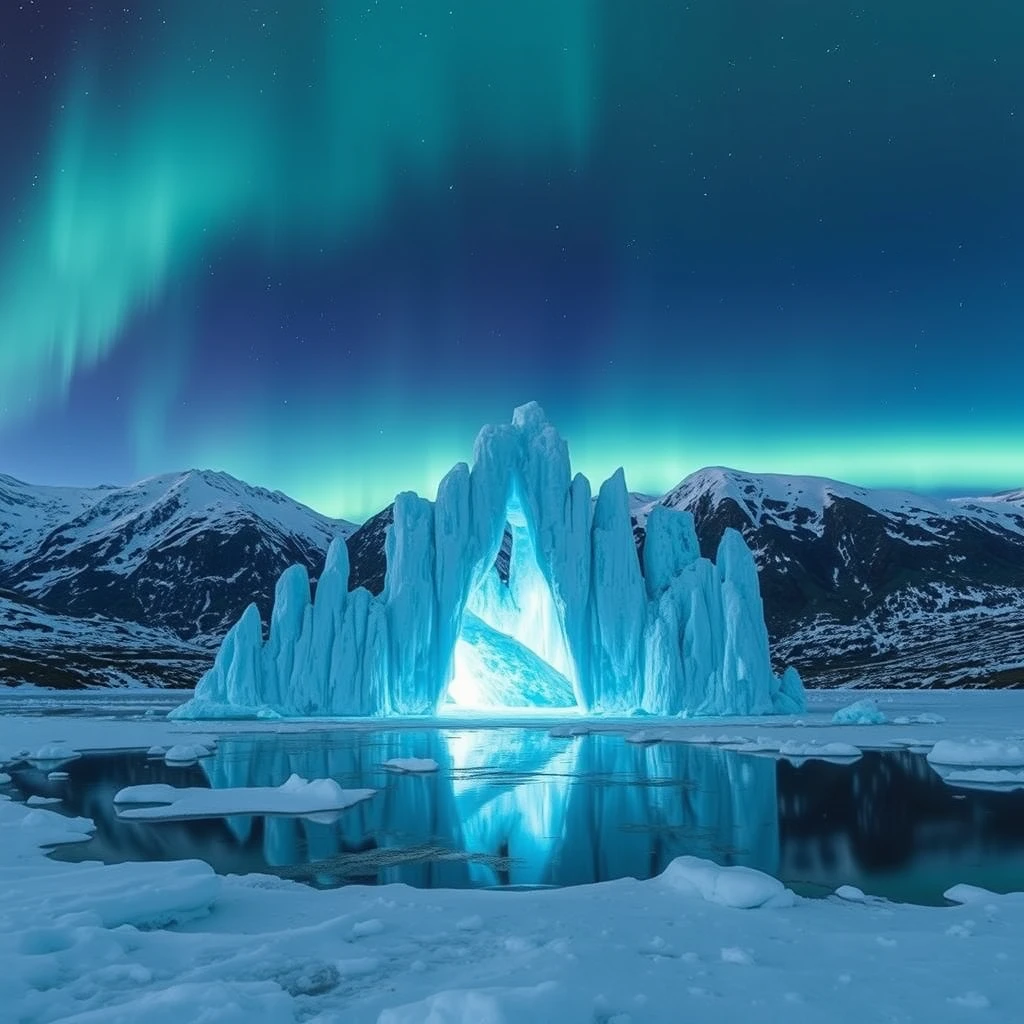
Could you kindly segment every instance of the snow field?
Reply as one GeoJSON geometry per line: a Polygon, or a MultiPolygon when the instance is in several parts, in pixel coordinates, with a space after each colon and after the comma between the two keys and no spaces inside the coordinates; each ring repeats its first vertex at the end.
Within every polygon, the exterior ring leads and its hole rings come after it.
{"type": "Polygon", "coordinates": [[[731,1024],[756,1018],[809,1024],[894,1020],[949,1024],[981,1010],[987,1022],[1019,1022],[1024,1006],[1018,980],[1024,949],[1024,895],[999,896],[969,887],[950,894],[961,906],[926,908],[845,899],[807,900],[796,897],[776,880],[750,869],[723,869],[695,858],[679,858],[660,878],[536,892],[433,891],[394,886],[317,891],[264,875],[218,877],[202,862],[76,866],[48,861],[36,845],[80,839],[89,823],[1,800],[0,823],[14,841],[1,854],[0,960],[5,966],[5,1011],[22,1024],[180,1021],[341,1024],[515,1024],[522,1021],[731,1024]]]}

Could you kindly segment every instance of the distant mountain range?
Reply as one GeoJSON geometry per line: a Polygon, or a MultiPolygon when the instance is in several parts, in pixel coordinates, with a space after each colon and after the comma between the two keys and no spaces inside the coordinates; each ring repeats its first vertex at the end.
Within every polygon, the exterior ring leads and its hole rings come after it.
{"type": "MultiPolygon", "coordinates": [[[[755,554],[775,662],[796,665],[810,684],[826,686],[854,683],[872,686],[1024,686],[1024,490],[973,498],[937,499],[902,491],[868,489],[820,478],[750,474],[714,467],[693,474],[658,502],[693,512],[704,554],[711,554],[727,526],[740,530],[755,554]]],[[[651,502],[635,511],[638,540],[651,502]]]]}
{"type": "Polygon", "coordinates": [[[0,679],[66,686],[135,680],[151,685],[192,685],[211,662],[220,640],[248,603],[254,600],[268,617],[277,576],[290,564],[303,562],[315,580],[331,539],[352,533],[353,524],[325,517],[280,493],[249,486],[223,473],[193,471],[150,478],[132,486],[83,489],[36,487],[0,475],[0,679]]]}
{"type": "MultiPolygon", "coordinates": [[[[267,618],[277,577],[287,565],[302,562],[315,582],[328,544],[336,535],[348,539],[353,583],[379,593],[384,577],[384,542],[393,511],[388,507],[361,526],[325,517],[277,492],[251,487],[223,473],[194,471],[151,478],[131,487],[79,489],[36,487],[0,475],[0,681],[75,687],[85,685],[192,685],[210,663],[221,638],[251,599],[267,618]]],[[[748,474],[714,467],[692,475],[663,497],[633,496],[634,535],[642,548],[646,518],[655,503],[692,511],[705,554],[712,554],[727,526],[741,530],[756,555],[776,664],[795,664],[810,685],[923,686],[1024,686],[1024,490],[987,497],[944,500],[895,491],[872,490],[817,478],[748,474]]]]}

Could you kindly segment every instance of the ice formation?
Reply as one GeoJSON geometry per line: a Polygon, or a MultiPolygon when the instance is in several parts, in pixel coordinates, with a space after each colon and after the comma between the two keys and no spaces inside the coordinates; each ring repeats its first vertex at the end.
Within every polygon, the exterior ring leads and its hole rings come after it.
{"type": "Polygon", "coordinates": [[[175,717],[192,718],[262,714],[297,716],[435,715],[449,699],[471,707],[562,706],[573,702],[584,713],[678,715],[753,714],[802,711],[805,695],[795,670],[773,676],[755,563],[739,532],[726,531],[714,562],[701,557],[691,515],[656,505],[648,517],[642,559],[637,552],[625,479],[621,469],[602,485],[594,501],[587,478],[571,474],[567,447],[535,402],[516,409],[511,423],[483,429],[476,440],[473,469],[461,462],[443,479],[433,502],[409,492],[398,495],[385,546],[387,569],[382,594],[349,588],[349,555],[342,539],[331,544],[313,604],[306,569],[295,565],[281,574],[266,643],[258,611],[252,604],[224,640],[213,667],[200,681],[194,699],[175,712],[175,717]],[[507,581],[495,564],[507,533],[512,539],[507,581]]]}

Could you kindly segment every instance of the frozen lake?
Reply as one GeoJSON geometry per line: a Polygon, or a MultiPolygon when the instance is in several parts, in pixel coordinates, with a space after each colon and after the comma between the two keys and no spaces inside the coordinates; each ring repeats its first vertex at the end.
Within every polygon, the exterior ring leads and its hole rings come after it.
{"type": "Polygon", "coordinates": [[[797,718],[481,722],[363,721],[168,722],[164,714],[182,695],[150,693],[44,694],[22,691],[0,694],[0,948],[8,1016],[25,1022],[196,1020],[217,1006],[217,1020],[259,1024],[418,1024],[425,1020],[675,1023],[682,1012],[696,1024],[778,1018],[793,1024],[877,1020],[958,1024],[968,1015],[1003,1024],[1024,1020],[1019,978],[1024,958],[1024,805],[1024,692],[875,692],[883,724],[835,724],[833,714],[862,694],[812,692],[807,713],[797,718]],[[122,786],[166,782],[217,818],[153,821],[119,818],[114,796],[122,786]],[[313,818],[294,816],[302,788],[276,789],[294,772],[311,779],[308,810],[348,806],[313,818]],[[437,770],[409,777],[383,768],[394,757],[432,758],[437,770]],[[175,746],[205,756],[176,767],[147,750],[175,746]],[[377,790],[347,806],[352,786],[377,790]],[[820,760],[846,752],[846,764],[820,760]]]}
{"type": "MultiPolygon", "coordinates": [[[[870,749],[852,763],[797,762],[686,742],[637,743],[613,732],[552,738],[547,726],[492,728],[372,728],[230,734],[220,738],[215,753],[191,765],[172,766],[139,750],[92,752],[62,767],[68,778],[51,780],[47,770],[23,761],[8,766],[11,796],[58,798],[49,809],[93,819],[97,831],[87,842],[59,847],[53,855],[65,861],[160,861],[199,858],[223,874],[268,873],[322,887],[400,882],[423,888],[557,887],[659,875],[677,856],[688,855],[764,870],[805,896],[827,895],[843,884],[897,901],[943,905],[942,892],[961,881],[999,891],[1024,890],[1024,791],[996,792],[947,786],[919,752],[870,749]],[[291,774],[336,780],[344,789],[375,788],[373,798],[319,820],[287,815],[239,815],[153,822],[125,820],[116,811],[113,796],[125,786],[153,783],[218,788],[280,786],[291,774]],[[384,769],[391,758],[430,758],[438,764],[437,772],[408,776],[384,769]]],[[[145,716],[146,699],[117,711],[145,716]]]]}

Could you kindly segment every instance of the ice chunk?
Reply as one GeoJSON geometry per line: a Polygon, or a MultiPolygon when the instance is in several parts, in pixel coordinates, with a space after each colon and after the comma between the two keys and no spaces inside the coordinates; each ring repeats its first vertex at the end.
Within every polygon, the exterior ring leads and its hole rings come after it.
{"type": "Polygon", "coordinates": [[[836,711],[832,719],[833,724],[842,725],[868,725],[883,724],[887,722],[885,714],[880,711],[875,700],[870,698],[864,698],[842,708],[836,711]]]}
{"type": "Polygon", "coordinates": [[[969,767],[973,766],[1009,768],[1014,767],[1024,767],[1024,744],[1016,741],[1004,741],[980,739],[974,739],[966,741],[939,740],[927,755],[927,759],[931,765],[969,767]]]}
{"type": "Polygon", "coordinates": [[[659,878],[671,887],[686,894],[698,895],[709,902],[731,907],[749,909],[767,906],[791,906],[797,898],[778,879],[749,867],[739,866],[722,867],[710,861],[691,856],[682,856],[673,860],[659,878]]]}
{"type": "Polygon", "coordinates": [[[862,903],[869,901],[869,897],[860,888],[849,885],[842,885],[835,890],[835,895],[839,898],[847,902],[862,903]]]}
{"type": "Polygon", "coordinates": [[[904,715],[898,716],[893,719],[893,723],[901,725],[914,724],[932,725],[944,723],[946,720],[944,716],[932,713],[923,713],[912,715],[904,715]]]}
{"type": "Polygon", "coordinates": [[[836,742],[832,743],[823,743],[787,741],[780,744],[778,751],[779,755],[784,758],[803,761],[808,760],[852,761],[858,759],[862,756],[862,751],[854,745],[836,742]]]}
{"type": "Polygon", "coordinates": [[[942,778],[946,783],[963,788],[970,788],[1000,790],[1008,790],[1024,789],[1024,771],[1020,771],[992,768],[968,768],[942,772],[942,778]]]}
{"type": "Polygon", "coordinates": [[[120,817],[151,820],[214,817],[238,814],[277,814],[305,816],[343,810],[374,795],[374,789],[344,789],[333,779],[324,778],[307,781],[294,773],[282,786],[220,789],[194,788],[178,788],[163,784],[138,785],[122,789],[113,797],[120,817]],[[123,809],[123,805],[154,804],[159,806],[134,807],[123,809]]]}
{"type": "Polygon", "coordinates": [[[384,768],[401,773],[428,773],[437,771],[439,767],[437,761],[429,758],[419,758],[411,757],[403,758],[399,757],[390,759],[384,762],[384,768]]]}

